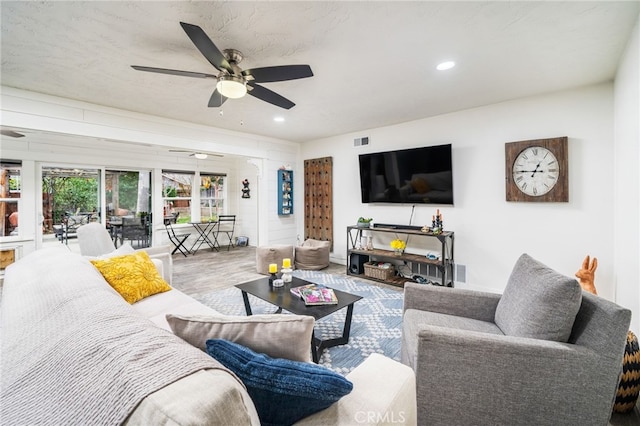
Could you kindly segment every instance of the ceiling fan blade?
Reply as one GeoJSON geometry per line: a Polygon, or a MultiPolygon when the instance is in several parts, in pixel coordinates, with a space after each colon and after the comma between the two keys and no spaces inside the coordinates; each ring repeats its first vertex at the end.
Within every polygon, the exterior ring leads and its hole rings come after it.
{"type": "Polygon", "coordinates": [[[21,133],[16,132],[12,130],[8,130],[2,129],[4,130],[0,130],[0,135],[1,133],[4,137],[5,136],[16,138],[20,138],[25,137],[25,135],[21,133]]]}
{"type": "Polygon", "coordinates": [[[246,76],[251,76],[256,83],[262,83],[284,81],[312,77],[313,73],[309,65],[286,65],[284,66],[277,66],[257,68],[244,70],[242,74],[246,76]]]}
{"type": "Polygon", "coordinates": [[[289,109],[296,105],[294,103],[278,94],[262,86],[250,82],[246,84],[253,89],[248,91],[248,94],[264,101],[280,107],[285,109],[289,109]]]}
{"type": "Polygon", "coordinates": [[[189,156],[194,156],[197,154],[204,154],[209,156],[220,157],[224,157],[224,155],[223,154],[213,153],[198,151],[190,150],[174,149],[170,149],[167,151],[172,152],[177,152],[190,153],[189,156]]]}
{"type": "Polygon", "coordinates": [[[223,54],[215,45],[203,30],[198,26],[182,22],[179,22],[183,29],[198,49],[211,64],[217,69],[221,71],[223,69],[233,73],[232,69],[229,63],[223,54]]]}
{"type": "Polygon", "coordinates": [[[224,96],[216,89],[211,96],[208,105],[208,107],[219,107],[228,99],[224,96]]]}
{"type": "Polygon", "coordinates": [[[151,72],[165,74],[190,77],[201,78],[217,78],[215,75],[197,72],[185,71],[169,69],[149,67],[143,66],[132,65],[131,67],[136,70],[141,71],[151,72]]]}

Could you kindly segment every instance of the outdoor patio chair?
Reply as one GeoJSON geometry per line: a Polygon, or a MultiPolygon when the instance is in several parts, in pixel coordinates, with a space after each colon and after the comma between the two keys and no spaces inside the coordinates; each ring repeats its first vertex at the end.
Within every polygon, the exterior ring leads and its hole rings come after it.
{"type": "Polygon", "coordinates": [[[85,225],[91,222],[94,213],[66,213],[60,225],[54,225],[55,233],[58,240],[67,245],[69,239],[77,237],[77,229],[81,226],[85,225]]]}
{"type": "Polygon", "coordinates": [[[169,239],[175,247],[171,254],[175,254],[176,251],[180,251],[186,258],[188,254],[191,254],[191,252],[184,244],[191,234],[189,233],[180,234],[176,234],[174,229],[171,223],[165,223],[165,228],[166,228],[169,239]]]}
{"type": "Polygon", "coordinates": [[[174,212],[169,215],[165,215],[164,218],[164,223],[176,224],[177,222],[178,217],[180,213],[181,212],[177,211],[175,212],[174,212]]]}
{"type": "Polygon", "coordinates": [[[139,248],[148,247],[150,244],[149,224],[146,217],[143,218],[139,217],[122,217],[121,237],[120,235],[122,244],[126,240],[131,241],[132,246],[139,248]]]}
{"type": "Polygon", "coordinates": [[[236,215],[219,215],[218,218],[218,224],[216,228],[214,237],[216,243],[219,243],[218,237],[221,232],[225,234],[228,239],[227,250],[236,245],[233,244],[233,237],[235,226],[236,215]]]}

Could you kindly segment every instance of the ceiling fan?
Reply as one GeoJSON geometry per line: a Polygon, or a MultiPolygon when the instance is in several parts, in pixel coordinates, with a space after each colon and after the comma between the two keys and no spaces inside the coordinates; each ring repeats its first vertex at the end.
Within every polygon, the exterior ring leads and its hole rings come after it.
{"type": "Polygon", "coordinates": [[[198,78],[212,78],[217,79],[216,89],[211,96],[208,105],[210,107],[220,107],[229,98],[240,98],[247,94],[285,109],[289,109],[295,106],[294,102],[256,83],[265,83],[283,81],[312,77],[313,73],[309,65],[291,65],[264,67],[242,70],[238,65],[243,59],[242,53],[234,49],[226,49],[221,52],[203,30],[198,26],[186,23],[179,22],[183,29],[194,44],[209,62],[220,72],[216,75],[196,72],[132,65],[135,70],[198,78]]]}
{"type": "Polygon", "coordinates": [[[223,157],[223,155],[221,154],[207,153],[198,151],[188,150],[170,149],[169,152],[175,152],[182,153],[182,152],[186,153],[190,153],[190,155],[188,156],[194,157],[197,159],[205,159],[209,156],[219,157],[223,157]]]}
{"type": "Polygon", "coordinates": [[[21,138],[26,136],[23,134],[10,129],[2,128],[1,130],[0,128],[0,133],[1,135],[15,138],[21,138]]]}

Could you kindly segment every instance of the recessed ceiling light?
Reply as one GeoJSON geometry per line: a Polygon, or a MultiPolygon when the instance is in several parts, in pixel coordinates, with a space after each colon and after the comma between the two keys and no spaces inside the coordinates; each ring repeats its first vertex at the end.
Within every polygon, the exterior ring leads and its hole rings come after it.
{"type": "Polygon", "coordinates": [[[278,116],[276,117],[274,117],[274,121],[279,122],[283,122],[285,121],[284,117],[278,116]]]}
{"type": "Polygon", "coordinates": [[[447,70],[452,68],[455,66],[455,62],[451,61],[445,61],[447,62],[443,62],[437,65],[437,70],[447,70]]]}

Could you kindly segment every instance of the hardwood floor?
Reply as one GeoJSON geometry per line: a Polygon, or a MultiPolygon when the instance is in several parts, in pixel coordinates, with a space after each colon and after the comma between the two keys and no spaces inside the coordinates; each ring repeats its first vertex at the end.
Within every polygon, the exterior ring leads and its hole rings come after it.
{"type": "MultiPolygon", "coordinates": [[[[185,257],[178,253],[173,256],[173,285],[181,291],[189,295],[200,294],[233,286],[237,284],[259,278],[264,276],[256,272],[255,253],[255,247],[240,247],[232,248],[228,251],[224,247],[218,252],[207,249],[199,250],[196,254],[185,257]]],[[[332,264],[322,272],[346,275],[346,265],[332,264]]]]}
{"type": "MultiPolygon", "coordinates": [[[[173,255],[173,285],[178,289],[189,295],[195,295],[233,286],[240,283],[259,278],[264,276],[257,273],[255,267],[255,247],[239,247],[228,250],[224,248],[218,252],[202,249],[194,255],[190,255],[186,258],[180,254],[173,255]]],[[[640,425],[640,410],[637,406],[630,414],[613,414],[609,424],[617,426],[623,426],[640,425]]],[[[346,265],[332,264],[322,272],[346,275],[346,265]]],[[[389,286],[374,281],[366,280],[371,284],[402,291],[399,287],[389,286]]]]}

